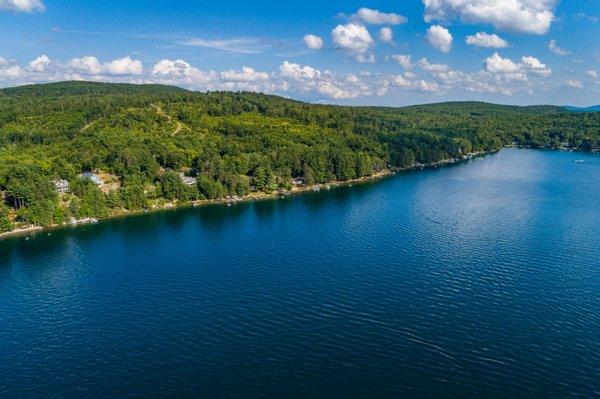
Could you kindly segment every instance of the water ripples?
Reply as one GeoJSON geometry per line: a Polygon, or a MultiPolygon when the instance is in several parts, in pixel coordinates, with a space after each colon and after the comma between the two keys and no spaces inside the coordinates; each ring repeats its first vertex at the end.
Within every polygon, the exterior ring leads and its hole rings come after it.
{"type": "Polygon", "coordinates": [[[152,396],[215,397],[508,397],[600,397],[600,225],[600,169],[578,169],[574,178],[571,158],[582,154],[510,150],[466,164],[398,176],[377,183],[273,201],[167,212],[107,222],[86,228],[0,243],[0,310],[0,397],[147,397],[152,396]]]}

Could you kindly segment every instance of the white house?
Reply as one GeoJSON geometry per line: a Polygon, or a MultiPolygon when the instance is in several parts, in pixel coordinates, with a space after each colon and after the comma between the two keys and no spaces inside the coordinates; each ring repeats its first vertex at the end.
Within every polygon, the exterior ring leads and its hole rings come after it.
{"type": "Polygon", "coordinates": [[[60,194],[66,194],[70,188],[69,183],[67,180],[62,179],[58,179],[53,181],[56,191],[60,194]]]}
{"type": "Polygon", "coordinates": [[[182,172],[180,172],[179,175],[183,183],[188,186],[193,186],[197,184],[197,180],[195,177],[187,176],[182,172]]]}

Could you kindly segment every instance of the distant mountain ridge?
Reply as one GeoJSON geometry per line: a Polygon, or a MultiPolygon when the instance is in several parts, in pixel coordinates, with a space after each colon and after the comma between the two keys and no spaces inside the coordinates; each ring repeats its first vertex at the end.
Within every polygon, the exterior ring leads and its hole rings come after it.
{"type": "Polygon", "coordinates": [[[600,112],[600,105],[594,105],[596,106],[585,107],[565,106],[564,108],[568,109],[569,111],[576,112],[600,112]]]}
{"type": "Polygon", "coordinates": [[[189,91],[180,87],[156,84],[107,83],[101,82],[79,81],[64,81],[59,82],[25,85],[0,89],[0,95],[14,96],[53,97],[58,96],[91,95],[141,94],[176,94],[188,92],[189,91]]]}
{"type": "MultiPolygon", "coordinates": [[[[188,90],[177,86],[157,84],[114,83],[85,81],[65,81],[61,82],[43,83],[11,87],[0,89],[0,96],[17,97],[25,96],[42,98],[51,97],[95,95],[136,95],[140,94],[153,95],[186,94],[185,93],[201,95],[205,93],[188,90]]],[[[457,108],[473,108],[473,117],[482,112],[499,112],[512,111],[539,114],[558,113],[568,109],[569,111],[590,112],[600,110],[600,106],[590,107],[590,111],[586,109],[574,107],[565,107],[549,105],[532,105],[528,106],[508,105],[477,101],[445,101],[447,102],[419,104],[404,106],[349,106],[349,108],[384,109],[429,110],[439,112],[455,112],[457,108]]],[[[261,93],[250,93],[254,95],[281,100],[288,102],[303,103],[303,102],[280,96],[261,93]]],[[[229,92],[210,92],[217,96],[229,92]]]]}

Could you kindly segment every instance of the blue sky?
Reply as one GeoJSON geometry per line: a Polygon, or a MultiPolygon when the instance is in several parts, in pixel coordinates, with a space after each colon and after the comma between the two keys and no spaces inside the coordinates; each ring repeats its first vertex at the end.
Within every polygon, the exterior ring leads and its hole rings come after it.
{"type": "Polygon", "coordinates": [[[266,92],[309,101],[348,104],[400,105],[451,100],[478,100],[516,104],[561,104],[588,105],[600,103],[600,0],[440,0],[255,2],[180,1],[0,0],[0,86],[71,79],[129,82],[155,82],[173,84],[196,90],[249,90],[266,92]]]}

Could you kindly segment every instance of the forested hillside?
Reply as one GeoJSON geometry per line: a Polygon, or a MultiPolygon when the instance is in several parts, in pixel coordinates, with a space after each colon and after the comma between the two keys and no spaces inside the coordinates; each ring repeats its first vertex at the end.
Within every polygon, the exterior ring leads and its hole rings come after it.
{"type": "Polygon", "coordinates": [[[346,107],[308,104],[263,94],[222,92],[196,93],[169,86],[65,82],[0,90],[0,189],[4,198],[0,208],[0,231],[7,231],[20,224],[48,225],[86,217],[102,217],[130,210],[139,210],[169,202],[184,202],[197,199],[211,199],[290,189],[293,181],[308,185],[364,177],[385,169],[461,157],[473,151],[493,151],[511,143],[538,148],[568,147],[589,150],[600,149],[600,113],[574,113],[559,107],[513,107],[471,102],[437,104],[399,108],[367,107],[346,107]],[[102,185],[80,175],[90,171],[101,178],[102,185]],[[68,183],[68,188],[60,191],[58,182],[68,183]]]}

